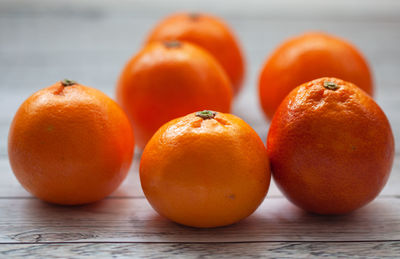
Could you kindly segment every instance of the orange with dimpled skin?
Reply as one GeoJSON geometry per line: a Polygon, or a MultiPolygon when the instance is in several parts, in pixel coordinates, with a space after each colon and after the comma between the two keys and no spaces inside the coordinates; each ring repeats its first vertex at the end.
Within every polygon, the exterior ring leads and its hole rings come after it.
{"type": "Polygon", "coordinates": [[[157,212],[171,220],[184,225],[196,227],[215,227],[228,225],[236,222],[248,216],[255,211],[263,200],[268,190],[270,181],[270,174],[269,163],[265,147],[258,135],[249,125],[239,118],[233,115],[209,111],[201,111],[168,122],[158,130],[146,146],[142,155],[140,167],[140,178],[143,190],[148,201],[157,212]]]}
{"type": "Polygon", "coordinates": [[[64,80],[37,92],[28,98],[19,108],[10,127],[8,143],[8,155],[13,172],[23,187],[38,198],[48,202],[66,205],[75,205],[93,202],[101,199],[113,192],[121,183],[127,175],[133,156],[134,139],[129,121],[122,109],[110,98],[98,90],[84,86],[70,80],[64,80]]]}
{"type": "Polygon", "coordinates": [[[370,96],[353,84],[334,78],[321,78],[301,85],[294,89],[283,101],[276,112],[271,123],[267,141],[267,148],[271,163],[271,168],[275,182],[289,200],[305,210],[321,214],[342,214],[350,212],[367,204],[377,196],[384,186],[389,176],[393,162],[394,152],[394,139],[390,125],[384,113],[370,96]]]}

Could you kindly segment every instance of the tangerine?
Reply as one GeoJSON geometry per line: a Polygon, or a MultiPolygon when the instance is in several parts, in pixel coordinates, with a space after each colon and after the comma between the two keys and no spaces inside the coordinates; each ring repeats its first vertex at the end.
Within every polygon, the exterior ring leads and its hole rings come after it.
{"type": "Polygon", "coordinates": [[[371,73],[366,60],[355,46],[340,38],[324,33],[315,32],[301,35],[288,40],[279,46],[268,59],[264,65],[260,74],[259,81],[259,97],[264,112],[269,119],[272,119],[274,113],[279,105],[289,92],[299,85],[321,77],[337,77],[355,84],[372,96],[373,94],[373,81],[371,73]]]}
{"type": "Polygon", "coordinates": [[[137,143],[142,149],[154,133],[165,123],[173,119],[200,109],[213,109],[225,112],[230,112],[232,97],[232,91],[229,79],[217,61],[209,53],[190,43],[175,41],[157,42],[148,45],[127,63],[120,77],[117,88],[117,99],[126,112],[132,123],[137,143]]]}
{"type": "Polygon", "coordinates": [[[122,109],[110,98],[98,90],[77,83],[70,80],[64,80],[37,92],[28,98],[19,108],[14,118],[9,131],[8,153],[11,166],[15,175],[23,187],[38,198],[48,202],[67,205],[75,205],[93,202],[101,199],[108,195],[116,189],[124,179],[129,169],[133,155],[134,139],[129,121],[122,109]]]}
{"type": "Polygon", "coordinates": [[[244,58],[239,44],[237,39],[227,24],[219,18],[214,16],[202,13],[178,13],[168,17],[160,22],[151,32],[147,39],[147,43],[157,41],[175,40],[186,41],[197,45],[203,48],[212,54],[218,61],[221,64],[231,81],[234,93],[237,94],[242,86],[242,83],[245,71],[244,64],[244,58]]]}
{"type": "Polygon", "coordinates": [[[255,131],[246,123],[234,115],[206,110],[188,115],[171,121],[162,126],[154,135],[147,145],[143,152],[140,165],[140,179],[143,190],[148,201],[157,212],[174,222],[193,227],[215,227],[228,225],[236,222],[248,216],[254,212],[263,200],[268,190],[270,181],[270,173],[268,157],[263,143],[255,131]]]}
{"type": "Polygon", "coordinates": [[[384,113],[369,95],[353,84],[336,78],[322,78],[303,84],[293,90],[282,102],[272,120],[267,140],[267,148],[271,163],[273,177],[278,186],[289,200],[305,210],[320,214],[342,214],[350,212],[367,204],[377,196],[387,181],[393,164],[394,148],[394,141],[391,127],[384,113]]]}

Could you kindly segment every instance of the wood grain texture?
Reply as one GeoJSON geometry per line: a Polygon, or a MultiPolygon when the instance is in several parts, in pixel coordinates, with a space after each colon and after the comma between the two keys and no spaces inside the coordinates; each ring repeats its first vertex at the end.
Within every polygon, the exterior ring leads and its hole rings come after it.
{"type": "Polygon", "coordinates": [[[11,257],[17,256],[29,259],[38,257],[45,258],[93,258],[109,258],[113,257],[124,258],[238,258],[295,258],[299,259],[306,258],[367,258],[371,259],[386,258],[398,258],[400,251],[400,241],[392,242],[364,242],[355,244],[351,242],[271,242],[249,243],[208,243],[202,244],[194,243],[171,243],[173,244],[157,243],[148,244],[140,243],[85,243],[63,244],[34,244],[0,245],[0,256],[11,257]]]}
{"type": "Polygon", "coordinates": [[[267,198],[262,205],[251,217],[231,226],[212,229],[198,229],[181,226],[171,222],[157,214],[150,206],[144,198],[132,199],[115,198],[84,206],[65,207],[52,205],[33,199],[0,199],[0,243],[13,243],[26,242],[33,243],[60,242],[227,242],[284,241],[395,241],[400,239],[400,199],[392,198],[379,198],[369,205],[349,215],[332,217],[309,214],[299,209],[283,198],[267,198]]]}

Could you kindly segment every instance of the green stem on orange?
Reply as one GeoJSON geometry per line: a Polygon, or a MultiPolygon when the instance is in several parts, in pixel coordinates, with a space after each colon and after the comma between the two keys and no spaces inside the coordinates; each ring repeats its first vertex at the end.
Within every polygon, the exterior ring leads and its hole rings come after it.
{"type": "Polygon", "coordinates": [[[191,20],[195,21],[199,19],[200,15],[199,13],[193,12],[191,13],[188,14],[188,15],[191,20]]]}
{"type": "Polygon", "coordinates": [[[207,110],[203,110],[203,111],[196,112],[195,116],[202,118],[204,120],[209,119],[213,119],[215,117],[217,113],[214,111],[207,110]]]}
{"type": "Polygon", "coordinates": [[[177,48],[181,47],[182,43],[180,41],[176,40],[172,40],[170,41],[164,41],[163,43],[166,48],[177,48]]]}
{"type": "Polygon", "coordinates": [[[77,82],[73,80],[67,79],[65,79],[61,81],[61,83],[64,87],[69,86],[71,86],[77,84],[77,82]]]}
{"type": "Polygon", "coordinates": [[[339,87],[336,83],[329,81],[324,81],[324,84],[323,84],[326,89],[333,90],[337,90],[339,87]]]}

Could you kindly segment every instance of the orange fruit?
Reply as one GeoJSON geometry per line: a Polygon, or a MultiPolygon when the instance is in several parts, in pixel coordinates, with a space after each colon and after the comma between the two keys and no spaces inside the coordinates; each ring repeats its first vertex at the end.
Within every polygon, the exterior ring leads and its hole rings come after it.
{"type": "Polygon", "coordinates": [[[267,148],[271,163],[272,173],[275,181],[286,197],[296,205],[308,211],[321,214],[344,214],[361,207],[373,200],[379,193],[387,181],[392,167],[394,152],[394,140],[390,125],[384,113],[370,96],[353,84],[336,78],[321,78],[301,85],[292,91],[283,101],[276,112],[272,120],[267,140],[267,148]]]}
{"type": "Polygon", "coordinates": [[[259,96],[262,107],[267,117],[271,119],[279,105],[289,92],[299,85],[312,80],[322,77],[337,77],[355,84],[372,96],[373,94],[373,79],[367,63],[365,59],[359,51],[354,46],[342,39],[328,34],[314,32],[316,33],[308,33],[289,39],[278,47],[272,54],[263,66],[259,79],[259,96]]]}
{"type": "Polygon", "coordinates": [[[189,43],[183,43],[176,41],[169,42],[156,42],[148,45],[128,62],[121,74],[117,89],[117,99],[126,112],[132,123],[138,145],[143,149],[147,142],[159,127],[170,120],[198,110],[208,108],[226,112],[230,111],[232,99],[232,92],[229,80],[221,67],[215,59],[205,51],[189,43]]]}
{"type": "Polygon", "coordinates": [[[64,80],[37,92],[28,98],[19,108],[10,127],[8,143],[8,155],[13,172],[23,187],[38,198],[48,202],[67,205],[74,205],[88,203],[99,200],[108,195],[116,189],[124,179],[130,166],[133,154],[134,140],[131,127],[128,119],[123,111],[114,101],[98,90],[78,84],[70,80],[64,80]]]}
{"type": "Polygon", "coordinates": [[[157,212],[174,222],[193,227],[215,227],[228,225],[236,222],[252,214],[263,200],[268,190],[270,181],[270,174],[269,163],[264,145],[255,131],[241,119],[233,115],[206,110],[173,120],[162,126],[150,140],[143,152],[140,165],[140,179],[143,190],[148,201],[157,212]]]}
{"type": "Polygon", "coordinates": [[[178,13],[170,16],[160,22],[152,31],[148,36],[147,43],[157,41],[166,41],[174,40],[187,41],[203,48],[212,54],[221,64],[231,81],[234,93],[237,94],[241,88],[244,75],[244,59],[238,41],[231,30],[228,25],[224,23],[221,19],[207,14],[199,13],[178,13]]]}

